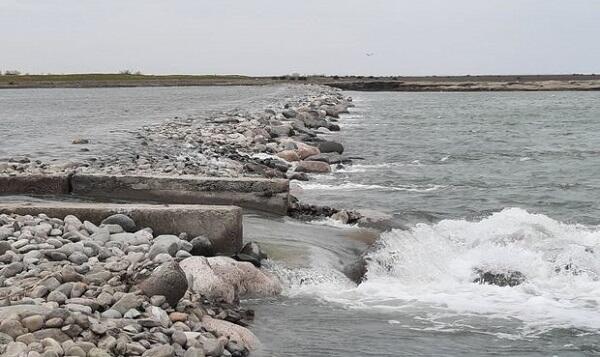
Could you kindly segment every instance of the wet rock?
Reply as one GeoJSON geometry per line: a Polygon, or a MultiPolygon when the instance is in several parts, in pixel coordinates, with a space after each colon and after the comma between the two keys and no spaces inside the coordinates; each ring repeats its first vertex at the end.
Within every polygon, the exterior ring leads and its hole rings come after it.
{"type": "Polygon", "coordinates": [[[318,148],[314,146],[309,145],[302,143],[295,143],[298,147],[296,151],[298,155],[302,160],[308,157],[319,154],[320,152],[318,148]]]}
{"type": "Polygon", "coordinates": [[[324,162],[316,161],[300,161],[295,169],[296,172],[317,173],[328,173],[332,171],[330,165],[324,162]]]}
{"type": "Polygon", "coordinates": [[[104,225],[111,224],[115,224],[120,226],[126,232],[136,232],[136,225],[135,221],[126,215],[122,214],[115,214],[108,217],[100,223],[104,225]]]}
{"type": "Polygon", "coordinates": [[[164,296],[169,304],[174,307],[184,295],[188,288],[188,283],[185,274],[176,261],[172,261],[164,263],[154,270],[150,276],[140,284],[140,288],[146,296],[151,297],[156,295],[160,295],[164,296]]]}
{"type": "Polygon", "coordinates": [[[500,272],[487,271],[477,268],[474,271],[477,276],[473,281],[474,283],[483,284],[490,284],[499,286],[503,287],[507,286],[511,287],[519,285],[525,281],[525,276],[521,272],[508,270],[510,271],[500,272]]]}
{"type": "Polygon", "coordinates": [[[330,141],[325,141],[318,144],[318,149],[319,149],[321,153],[331,153],[335,152],[339,154],[341,154],[344,152],[344,148],[342,144],[336,142],[330,141]]]}
{"type": "Polygon", "coordinates": [[[277,152],[277,156],[287,161],[291,162],[300,161],[300,157],[296,151],[294,150],[285,150],[278,153],[277,152]]]}
{"type": "Polygon", "coordinates": [[[337,164],[343,162],[344,159],[340,154],[336,153],[322,153],[320,154],[311,156],[307,158],[306,157],[306,161],[318,161],[325,162],[329,164],[337,164]]]}
{"type": "Polygon", "coordinates": [[[264,252],[263,252],[258,244],[254,242],[250,242],[245,244],[238,254],[236,254],[235,259],[239,261],[243,261],[252,263],[256,267],[260,268],[261,264],[261,260],[268,258],[264,252]]]}

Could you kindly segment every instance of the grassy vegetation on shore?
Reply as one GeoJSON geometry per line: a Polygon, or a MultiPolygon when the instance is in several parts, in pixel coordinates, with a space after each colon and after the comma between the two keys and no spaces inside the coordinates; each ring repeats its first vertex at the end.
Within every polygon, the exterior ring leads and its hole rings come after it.
{"type": "Polygon", "coordinates": [[[309,83],[329,85],[347,90],[378,91],[516,91],[521,90],[536,91],[559,90],[600,90],[600,75],[518,75],[444,76],[390,76],[386,77],[364,76],[287,76],[255,77],[239,75],[151,75],[122,73],[116,74],[93,73],[89,74],[0,75],[0,88],[71,88],[116,87],[173,86],[247,85],[265,85],[279,83],[309,83]]]}

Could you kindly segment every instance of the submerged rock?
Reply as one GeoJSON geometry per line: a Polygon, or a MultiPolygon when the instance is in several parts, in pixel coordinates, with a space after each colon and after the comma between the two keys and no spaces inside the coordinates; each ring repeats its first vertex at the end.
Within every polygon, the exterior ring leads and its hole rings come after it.
{"type": "Polygon", "coordinates": [[[478,275],[473,281],[474,283],[495,285],[503,287],[507,286],[511,287],[519,285],[525,281],[525,276],[521,272],[517,271],[513,271],[509,270],[504,272],[497,272],[487,271],[477,268],[474,272],[478,275]]]}
{"type": "Polygon", "coordinates": [[[331,172],[331,168],[329,164],[325,162],[317,161],[302,161],[298,163],[298,164],[295,170],[296,172],[317,173],[327,173],[331,172]]]}

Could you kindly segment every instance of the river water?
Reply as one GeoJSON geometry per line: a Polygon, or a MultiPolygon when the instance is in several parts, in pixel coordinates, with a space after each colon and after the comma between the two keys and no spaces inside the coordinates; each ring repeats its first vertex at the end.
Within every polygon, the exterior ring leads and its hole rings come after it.
{"type": "Polygon", "coordinates": [[[374,209],[391,215],[398,229],[389,229],[367,253],[367,278],[359,285],[352,284],[341,272],[360,230],[328,222],[313,224],[308,233],[300,234],[298,228],[261,230],[250,224],[246,234],[267,242],[285,241],[296,261],[302,253],[306,262],[300,266],[276,261],[273,268],[287,283],[286,295],[270,302],[256,301],[258,335],[268,342],[263,355],[287,356],[510,355],[577,355],[600,354],[600,142],[600,93],[566,92],[540,93],[347,93],[355,98],[356,107],[339,121],[343,131],[331,137],[342,142],[350,155],[365,158],[307,183],[295,183],[295,193],[305,201],[339,207],[374,209]],[[509,288],[475,283],[477,269],[498,273],[519,271],[525,278],[523,284],[509,288]]]}
{"type": "MultiPolygon", "coordinates": [[[[330,137],[343,143],[349,154],[365,158],[304,183],[293,182],[294,192],[304,201],[341,207],[373,209],[391,215],[394,224],[369,248],[374,232],[329,221],[302,223],[286,218],[247,214],[244,221],[245,239],[259,241],[273,258],[267,266],[284,281],[285,291],[281,297],[243,302],[257,312],[252,329],[264,343],[258,356],[348,356],[549,355],[572,356],[600,354],[600,138],[600,93],[585,92],[503,93],[349,93],[357,106],[339,120],[342,131],[330,137]],[[498,273],[520,271],[525,282],[512,288],[474,283],[477,269],[498,273]],[[359,286],[348,279],[342,272],[366,250],[367,275],[359,286]]],[[[57,160],[80,155],[98,155],[128,141],[136,127],[176,116],[201,115],[212,110],[263,106],[296,92],[284,87],[216,88],[63,89],[0,91],[0,156],[25,155],[57,160]],[[70,143],[74,137],[91,137],[96,144],[89,153],[79,153],[70,143]]]]}

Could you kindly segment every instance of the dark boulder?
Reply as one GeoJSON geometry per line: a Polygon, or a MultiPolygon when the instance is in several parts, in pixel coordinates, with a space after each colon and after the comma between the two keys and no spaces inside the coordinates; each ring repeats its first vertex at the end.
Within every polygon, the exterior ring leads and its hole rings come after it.
{"type": "Polygon", "coordinates": [[[331,153],[336,152],[340,154],[344,153],[344,148],[342,144],[336,142],[330,141],[325,141],[318,144],[318,147],[321,153],[331,153]]]}
{"type": "Polygon", "coordinates": [[[251,263],[257,267],[261,267],[261,260],[266,259],[267,255],[263,252],[258,244],[254,242],[250,242],[246,244],[234,258],[239,261],[245,261],[251,263]]]}
{"type": "Polygon", "coordinates": [[[179,263],[175,261],[170,261],[164,263],[154,270],[148,278],[141,283],[139,287],[146,296],[151,297],[157,295],[161,295],[166,297],[168,303],[174,308],[184,295],[188,288],[188,282],[185,274],[179,265],[179,263]]]}
{"type": "Polygon", "coordinates": [[[525,276],[521,272],[509,270],[504,272],[497,272],[487,271],[480,269],[474,269],[477,276],[473,281],[474,283],[483,284],[488,284],[495,285],[503,287],[507,286],[511,287],[519,285],[525,281],[525,276]]]}
{"type": "Polygon", "coordinates": [[[203,236],[197,236],[190,241],[193,247],[190,253],[195,256],[202,256],[209,257],[214,256],[215,252],[214,253],[214,248],[211,241],[207,237],[203,236]]]}
{"type": "Polygon", "coordinates": [[[101,224],[116,224],[122,227],[124,231],[129,232],[135,232],[136,230],[136,224],[133,219],[123,214],[115,214],[108,217],[101,222],[101,224]]]}

